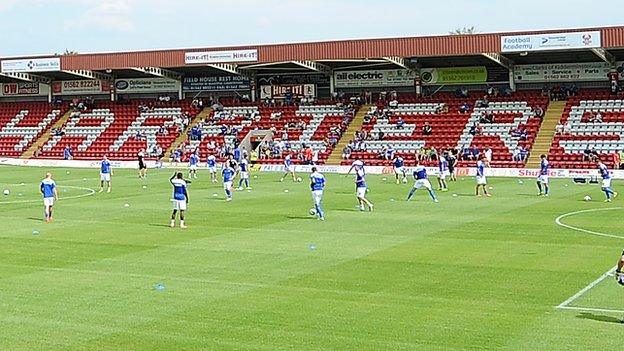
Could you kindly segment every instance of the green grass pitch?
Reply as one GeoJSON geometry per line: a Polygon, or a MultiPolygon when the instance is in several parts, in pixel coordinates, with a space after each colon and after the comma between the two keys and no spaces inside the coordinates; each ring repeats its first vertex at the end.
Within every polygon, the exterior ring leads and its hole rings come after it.
{"type": "MultiPolygon", "coordinates": [[[[561,310],[554,308],[614,266],[623,245],[622,238],[597,236],[557,226],[554,219],[561,214],[588,209],[616,208],[624,198],[605,205],[599,185],[575,185],[569,180],[552,180],[552,197],[540,198],[532,179],[490,178],[493,198],[475,198],[472,177],[451,183],[449,193],[439,193],[440,204],[433,204],[423,190],[409,203],[403,201],[411,185],[394,185],[391,177],[369,176],[370,198],[376,206],[373,213],[357,211],[352,178],[328,174],[324,205],[328,219],[321,223],[307,213],[312,206],[307,183],[277,182],[278,173],[255,173],[252,192],[235,192],[234,202],[226,203],[221,185],[209,183],[205,170],[191,186],[187,230],[167,228],[171,205],[170,170],[152,170],[143,183],[132,170],[115,170],[112,194],[89,194],[99,188],[98,170],[52,169],[62,196],[55,209],[55,222],[44,225],[38,185],[47,168],[0,167],[0,188],[12,191],[0,199],[0,350],[413,350],[612,350],[619,346],[624,325],[617,323],[624,315],[624,289],[608,278],[576,300],[570,306],[612,310],[617,312],[561,310]],[[581,201],[586,193],[594,199],[590,202],[581,201]]],[[[566,225],[624,237],[620,209],[582,213],[563,219],[566,225]]]]}

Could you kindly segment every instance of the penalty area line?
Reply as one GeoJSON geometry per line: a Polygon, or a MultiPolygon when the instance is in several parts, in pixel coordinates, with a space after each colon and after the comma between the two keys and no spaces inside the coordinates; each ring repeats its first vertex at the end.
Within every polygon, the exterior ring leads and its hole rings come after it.
{"type": "Polygon", "coordinates": [[[606,272],[601,276],[592,282],[572,296],[557,306],[555,307],[558,309],[563,309],[567,308],[570,309],[570,304],[592,289],[603,281],[607,278],[612,276],[618,266],[614,266],[606,272]]]}
{"type": "Polygon", "coordinates": [[[582,311],[595,312],[616,313],[624,313],[624,310],[613,309],[595,308],[584,307],[568,306],[564,306],[563,307],[559,307],[557,308],[565,310],[582,311]]]}

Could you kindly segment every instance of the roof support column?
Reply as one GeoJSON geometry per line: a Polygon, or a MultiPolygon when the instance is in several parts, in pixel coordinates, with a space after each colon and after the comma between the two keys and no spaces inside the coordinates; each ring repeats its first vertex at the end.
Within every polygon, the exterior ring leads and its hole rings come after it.
{"type": "Polygon", "coordinates": [[[616,60],[614,56],[609,52],[606,50],[602,48],[594,48],[590,50],[598,57],[605,62],[610,64],[611,66],[615,66],[616,64],[616,60]]]}

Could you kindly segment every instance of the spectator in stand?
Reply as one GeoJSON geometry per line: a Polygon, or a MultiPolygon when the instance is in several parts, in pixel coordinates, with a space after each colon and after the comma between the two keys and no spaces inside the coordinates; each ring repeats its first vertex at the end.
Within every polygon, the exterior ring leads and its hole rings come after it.
{"type": "Polygon", "coordinates": [[[465,87],[461,87],[456,90],[456,97],[461,98],[468,98],[469,96],[469,92],[467,88],[465,87]]]}
{"type": "Polygon", "coordinates": [[[463,113],[467,113],[470,109],[470,106],[466,101],[459,106],[459,112],[463,114],[463,113]]]}
{"type": "Polygon", "coordinates": [[[428,157],[430,161],[437,161],[438,159],[438,153],[435,147],[431,147],[430,151],[429,149],[429,153],[428,157]]]}
{"type": "Polygon", "coordinates": [[[532,111],[535,117],[542,119],[544,115],[544,111],[542,107],[540,106],[534,106],[532,109],[532,111]]]}
{"type": "Polygon", "coordinates": [[[470,126],[469,133],[474,136],[481,135],[482,133],[482,128],[479,122],[475,122],[471,127],[470,126]]]}
{"type": "Polygon", "coordinates": [[[72,160],[74,156],[73,155],[73,151],[70,145],[68,145],[64,148],[63,155],[65,160],[72,160]]]}
{"type": "Polygon", "coordinates": [[[563,125],[563,134],[570,134],[571,130],[571,126],[570,126],[569,122],[566,121],[563,125]]]}
{"type": "Polygon", "coordinates": [[[351,156],[352,151],[350,147],[349,146],[345,146],[342,151],[342,159],[344,160],[348,160],[351,156]]]}
{"type": "Polygon", "coordinates": [[[139,130],[136,134],[135,137],[136,140],[146,140],[146,135],[139,130]]]}
{"type": "Polygon", "coordinates": [[[161,136],[165,136],[168,135],[167,127],[166,129],[165,126],[161,126],[157,132],[157,135],[161,136]]]}
{"type": "Polygon", "coordinates": [[[271,111],[270,119],[273,120],[279,121],[281,119],[282,113],[277,111],[273,111],[272,113],[271,111]]]}
{"type": "Polygon", "coordinates": [[[488,96],[495,96],[496,94],[496,89],[493,88],[495,87],[489,86],[488,86],[486,90],[487,97],[488,96]]]}
{"type": "Polygon", "coordinates": [[[385,151],[383,157],[384,155],[385,160],[390,160],[394,159],[395,154],[396,150],[390,145],[385,151]]]}
{"type": "Polygon", "coordinates": [[[603,122],[603,118],[601,112],[597,112],[589,117],[589,122],[596,123],[601,123],[603,122]]]}
{"type": "Polygon", "coordinates": [[[614,168],[619,169],[620,169],[621,165],[621,161],[620,154],[619,150],[615,150],[612,154],[612,159],[614,167],[614,168]]]}
{"type": "Polygon", "coordinates": [[[622,163],[622,160],[624,160],[624,150],[620,150],[619,153],[619,161],[620,159],[619,167],[617,168],[621,169],[624,169],[624,163],[622,163]]]}
{"type": "Polygon", "coordinates": [[[620,88],[617,80],[611,80],[611,84],[610,89],[612,95],[617,95],[620,90],[620,88]]]}
{"type": "Polygon", "coordinates": [[[592,151],[588,145],[587,147],[583,152],[583,161],[591,161],[592,159],[592,151]]]}
{"type": "Polygon", "coordinates": [[[425,135],[431,135],[433,131],[431,126],[429,122],[427,121],[426,121],[422,129],[422,134],[425,135]]]}
{"type": "Polygon", "coordinates": [[[397,120],[396,128],[399,129],[403,129],[404,127],[405,122],[402,117],[398,117],[400,118],[397,120]]]}
{"type": "Polygon", "coordinates": [[[485,108],[489,107],[489,101],[487,95],[485,95],[480,99],[476,101],[475,106],[478,108],[485,108]]]}
{"type": "Polygon", "coordinates": [[[512,157],[512,160],[518,162],[523,161],[522,157],[523,153],[523,147],[520,145],[518,145],[514,150],[512,157]]]}
{"type": "Polygon", "coordinates": [[[442,103],[436,107],[435,112],[437,114],[445,114],[449,112],[449,107],[446,103],[442,103]]]}
{"type": "Polygon", "coordinates": [[[394,99],[392,100],[388,103],[388,106],[391,108],[397,108],[399,104],[398,100],[394,99]]]}
{"type": "Polygon", "coordinates": [[[486,147],[484,151],[484,155],[488,162],[491,162],[492,160],[492,149],[488,147],[486,147]]]}

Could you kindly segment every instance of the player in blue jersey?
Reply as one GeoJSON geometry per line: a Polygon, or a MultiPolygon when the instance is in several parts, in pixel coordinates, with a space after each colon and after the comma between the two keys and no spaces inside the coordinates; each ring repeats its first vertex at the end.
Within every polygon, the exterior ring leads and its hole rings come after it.
{"type": "Polygon", "coordinates": [[[407,201],[410,201],[419,188],[423,188],[427,189],[432,200],[436,203],[438,202],[436,195],[432,188],[431,184],[428,179],[426,168],[422,165],[418,159],[416,162],[416,166],[413,172],[413,176],[415,180],[415,184],[408,194],[407,201]]]}
{"type": "Polygon", "coordinates": [[[214,183],[218,182],[217,181],[217,160],[215,156],[213,155],[209,155],[206,161],[206,165],[211,177],[211,181],[214,183]]]}
{"type": "Polygon", "coordinates": [[[243,183],[245,184],[245,188],[248,190],[252,189],[249,184],[249,162],[247,158],[248,157],[246,153],[244,152],[240,161],[239,166],[240,177],[238,186],[237,190],[243,190],[243,183]]]}
{"type": "Polygon", "coordinates": [[[479,189],[482,188],[485,196],[489,197],[491,196],[487,191],[487,181],[485,173],[485,170],[488,165],[485,156],[481,155],[476,165],[476,196],[480,197],[481,196],[479,189]]]}
{"type": "Polygon", "coordinates": [[[111,193],[111,182],[112,170],[110,161],[108,160],[106,155],[104,155],[102,160],[101,163],[100,176],[100,180],[101,186],[99,192],[103,192],[104,188],[104,184],[106,181],[108,186],[107,189],[107,193],[111,193]]]}
{"type": "Polygon", "coordinates": [[[189,198],[187,190],[187,185],[188,181],[184,180],[182,172],[177,172],[169,179],[174,188],[173,193],[173,210],[171,218],[170,227],[174,229],[175,225],[176,215],[179,210],[180,228],[188,228],[185,224],[185,212],[187,209],[189,198]]]}
{"type": "Polygon", "coordinates": [[[235,163],[231,160],[224,163],[222,173],[224,189],[226,194],[226,201],[232,201],[233,191],[232,192],[233,181],[236,174],[236,170],[233,166],[235,163]]]}
{"type": "Polygon", "coordinates": [[[602,189],[605,194],[607,198],[604,202],[611,202],[613,198],[617,197],[618,193],[612,190],[611,185],[611,176],[609,171],[606,165],[599,159],[597,159],[596,162],[600,175],[602,178],[602,189]]]}
{"type": "Polygon", "coordinates": [[[324,221],[325,217],[325,214],[322,208],[322,200],[325,183],[325,179],[323,175],[319,173],[316,167],[312,167],[311,171],[310,180],[310,185],[313,199],[315,207],[316,214],[319,220],[324,221]]]}
{"type": "Polygon", "coordinates": [[[197,179],[197,169],[199,165],[200,159],[198,155],[198,150],[196,150],[190,155],[189,160],[189,178],[192,178],[197,179]]]}
{"type": "Polygon", "coordinates": [[[438,190],[445,192],[449,190],[447,185],[446,178],[450,175],[449,168],[449,164],[446,155],[440,155],[438,162],[438,173],[437,177],[439,186],[438,190]]]}
{"type": "Polygon", "coordinates": [[[362,162],[361,166],[356,166],[355,171],[356,196],[358,200],[359,206],[360,211],[364,211],[367,205],[369,211],[373,211],[374,205],[366,198],[366,194],[368,190],[365,178],[366,175],[364,167],[362,162]]]}
{"type": "Polygon", "coordinates": [[[51,173],[46,173],[45,178],[41,182],[40,186],[40,190],[43,196],[44,208],[45,221],[49,222],[53,220],[52,213],[52,209],[54,205],[54,202],[58,200],[58,193],[55,181],[53,179],[51,173]]]}
{"type": "Polygon", "coordinates": [[[280,182],[283,182],[286,177],[290,174],[292,175],[292,178],[295,183],[297,180],[295,172],[295,168],[293,163],[291,154],[289,152],[284,159],[284,170],[285,172],[283,176],[281,177],[280,182]]]}
{"type": "Polygon", "coordinates": [[[549,162],[546,155],[544,154],[540,155],[540,164],[540,170],[539,174],[537,178],[538,196],[549,196],[549,162]]]}
{"type": "Polygon", "coordinates": [[[399,156],[395,156],[393,160],[393,168],[395,175],[397,185],[398,184],[400,184],[400,175],[402,175],[402,179],[403,183],[407,183],[407,179],[406,172],[404,165],[404,160],[403,158],[399,156]]]}

